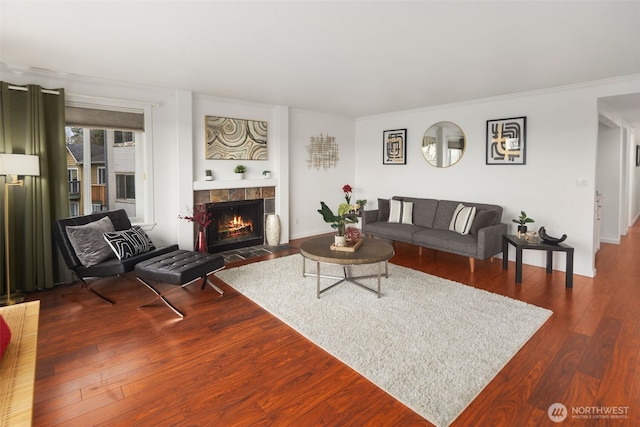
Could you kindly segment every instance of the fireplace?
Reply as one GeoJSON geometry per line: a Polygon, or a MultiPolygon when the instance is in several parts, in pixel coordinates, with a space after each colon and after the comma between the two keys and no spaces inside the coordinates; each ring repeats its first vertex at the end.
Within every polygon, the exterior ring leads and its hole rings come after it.
{"type": "Polygon", "coordinates": [[[207,230],[207,245],[209,254],[240,248],[264,244],[264,199],[255,200],[247,200],[211,203],[206,204],[207,211],[212,214],[213,220],[207,230]]]}

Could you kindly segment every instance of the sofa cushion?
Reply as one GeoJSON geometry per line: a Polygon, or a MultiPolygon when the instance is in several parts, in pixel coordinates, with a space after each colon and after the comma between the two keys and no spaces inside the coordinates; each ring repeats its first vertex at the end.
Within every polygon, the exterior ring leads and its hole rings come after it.
{"type": "Polygon", "coordinates": [[[413,198],[406,197],[402,200],[413,202],[413,224],[431,228],[433,227],[434,219],[438,205],[438,200],[413,198]]]}
{"type": "Polygon", "coordinates": [[[460,203],[455,210],[450,222],[449,230],[454,231],[461,234],[468,234],[470,230],[474,220],[476,212],[476,208],[466,206],[460,203]]]}
{"type": "Polygon", "coordinates": [[[385,221],[380,221],[366,224],[363,230],[364,233],[374,235],[383,238],[411,243],[413,234],[424,229],[424,227],[413,225],[397,223],[389,223],[385,221]]]}
{"type": "Polygon", "coordinates": [[[477,238],[469,234],[463,235],[449,230],[433,229],[424,229],[413,234],[413,244],[433,249],[457,254],[470,257],[477,257],[477,238]]]}
{"type": "Polygon", "coordinates": [[[140,227],[135,226],[130,229],[126,230],[104,233],[104,239],[115,254],[119,260],[128,259],[140,254],[148,252],[155,249],[155,246],[146,234],[140,227]]]}
{"type": "Polygon", "coordinates": [[[502,211],[499,206],[479,203],[459,201],[441,200],[438,204],[434,221],[433,228],[444,229],[448,230],[449,228],[450,222],[454,212],[458,205],[462,203],[464,205],[470,207],[476,207],[476,210],[481,209],[491,210],[498,212],[494,224],[499,223],[501,218],[502,211]]]}
{"type": "Polygon", "coordinates": [[[84,266],[89,267],[100,263],[110,258],[114,255],[111,249],[103,237],[104,232],[114,232],[114,227],[110,218],[106,216],[98,220],[83,225],[75,226],[66,226],[65,231],[78,259],[84,266]]]}
{"type": "Polygon", "coordinates": [[[439,201],[434,219],[433,228],[438,229],[449,230],[449,226],[455,210],[460,202],[446,201],[439,201]]]}
{"type": "Polygon", "coordinates": [[[469,232],[472,235],[477,237],[478,230],[480,229],[494,224],[495,219],[497,215],[497,212],[489,210],[483,209],[478,209],[476,213],[473,223],[469,232]]]}
{"type": "Polygon", "coordinates": [[[388,221],[389,215],[390,206],[389,199],[380,199],[379,197],[378,202],[378,221],[388,221]]]}
{"type": "Polygon", "coordinates": [[[8,346],[11,339],[11,331],[9,327],[4,318],[0,314],[0,360],[3,354],[8,346]]]}

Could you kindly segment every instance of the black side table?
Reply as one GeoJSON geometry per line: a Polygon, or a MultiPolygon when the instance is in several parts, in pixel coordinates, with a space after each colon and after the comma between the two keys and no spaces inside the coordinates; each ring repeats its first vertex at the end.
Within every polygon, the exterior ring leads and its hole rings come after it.
{"type": "Polygon", "coordinates": [[[544,242],[536,243],[529,242],[525,239],[521,239],[514,235],[503,235],[503,270],[508,270],[508,245],[511,244],[516,248],[516,274],[515,283],[522,283],[522,253],[523,249],[543,250],[547,252],[546,261],[546,272],[550,274],[553,270],[553,251],[565,252],[566,256],[566,288],[573,288],[573,262],[574,248],[563,243],[553,244],[549,244],[544,242]]]}

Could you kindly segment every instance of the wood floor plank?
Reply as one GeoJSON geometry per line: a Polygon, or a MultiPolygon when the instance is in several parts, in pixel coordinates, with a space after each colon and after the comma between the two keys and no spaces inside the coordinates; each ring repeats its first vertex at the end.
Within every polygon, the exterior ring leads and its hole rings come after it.
{"type": "Polygon", "coordinates": [[[589,343],[589,338],[580,334],[573,333],[568,337],[563,346],[554,358],[551,364],[539,381],[528,400],[528,403],[540,409],[544,409],[548,408],[550,404],[560,400],[574,375],[584,355],[589,343]]]}
{"type": "Polygon", "coordinates": [[[602,379],[604,373],[611,360],[612,353],[620,332],[621,324],[620,320],[607,316],[602,319],[587,348],[586,352],[577,369],[581,372],[599,379],[602,379]]]}
{"type": "MultiPolygon", "coordinates": [[[[131,275],[97,282],[94,287],[118,303],[111,307],[76,283],[30,294],[27,299],[41,299],[40,327],[34,405],[34,426],[155,426],[160,425],[193,426],[223,425],[228,426],[334,425],[349,426],[426,426],[430,423],[217,278],[211,279],[226,292],[222,297],[209,287],[192,286],[170,294],[169,299],[188,315],[180,321],[162,302],[140,308],[154,296],[131,275]]],[[[522,284],[515,284],[515,265],[510,261],[508,271],[502,271],[502,262],[477,261],[475,273],[470,273],[466,258],[427,249],[420,256],[415,246],[396,242],[396,254],[391,262],[553,310],[554,314],[456,419],[452,426],[500,425],[535,426],[554,425],[546,415],[550,399],[557,399],[568,407],[610,405],[631,407],[624,425],[640,424],[640,322],[637,315],[640,302],[640,224],[634,225],[618,245],[603,244],[596,258],[597,277],[574,276],[574,289],[564,288],[564,272],[546,273],[544,268],[525,265],[522,284]]],[[[235,263],[230,268],[261,260],[296,253],[302,238],[281,253],[235,263]]]]}

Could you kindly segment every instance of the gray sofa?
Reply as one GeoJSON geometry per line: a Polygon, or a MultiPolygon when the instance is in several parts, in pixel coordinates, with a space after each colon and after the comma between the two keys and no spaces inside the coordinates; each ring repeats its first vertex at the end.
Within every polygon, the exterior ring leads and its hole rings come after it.
{"type": "Polygon", "coordinates": [[[507,233],[507,225],[501,222],[503,210],[501,206],[489,204],[395,196],[391,199],[412,203],[412,216],[403,222],[389,222],[390,204],[389,199],[378,199],[378,209],[363,211],[362,222],[362,230],[365,235],[412,244],[419,246],[421,254],[423,247],[468,257],[471,273],[475,268],[475,259],[484,260],[502,252],[502,236],[507,233]],[[469,208],[476,207],[475,215],[465,234],[450,230],[451,221],[459,204],[469,208]]]}

